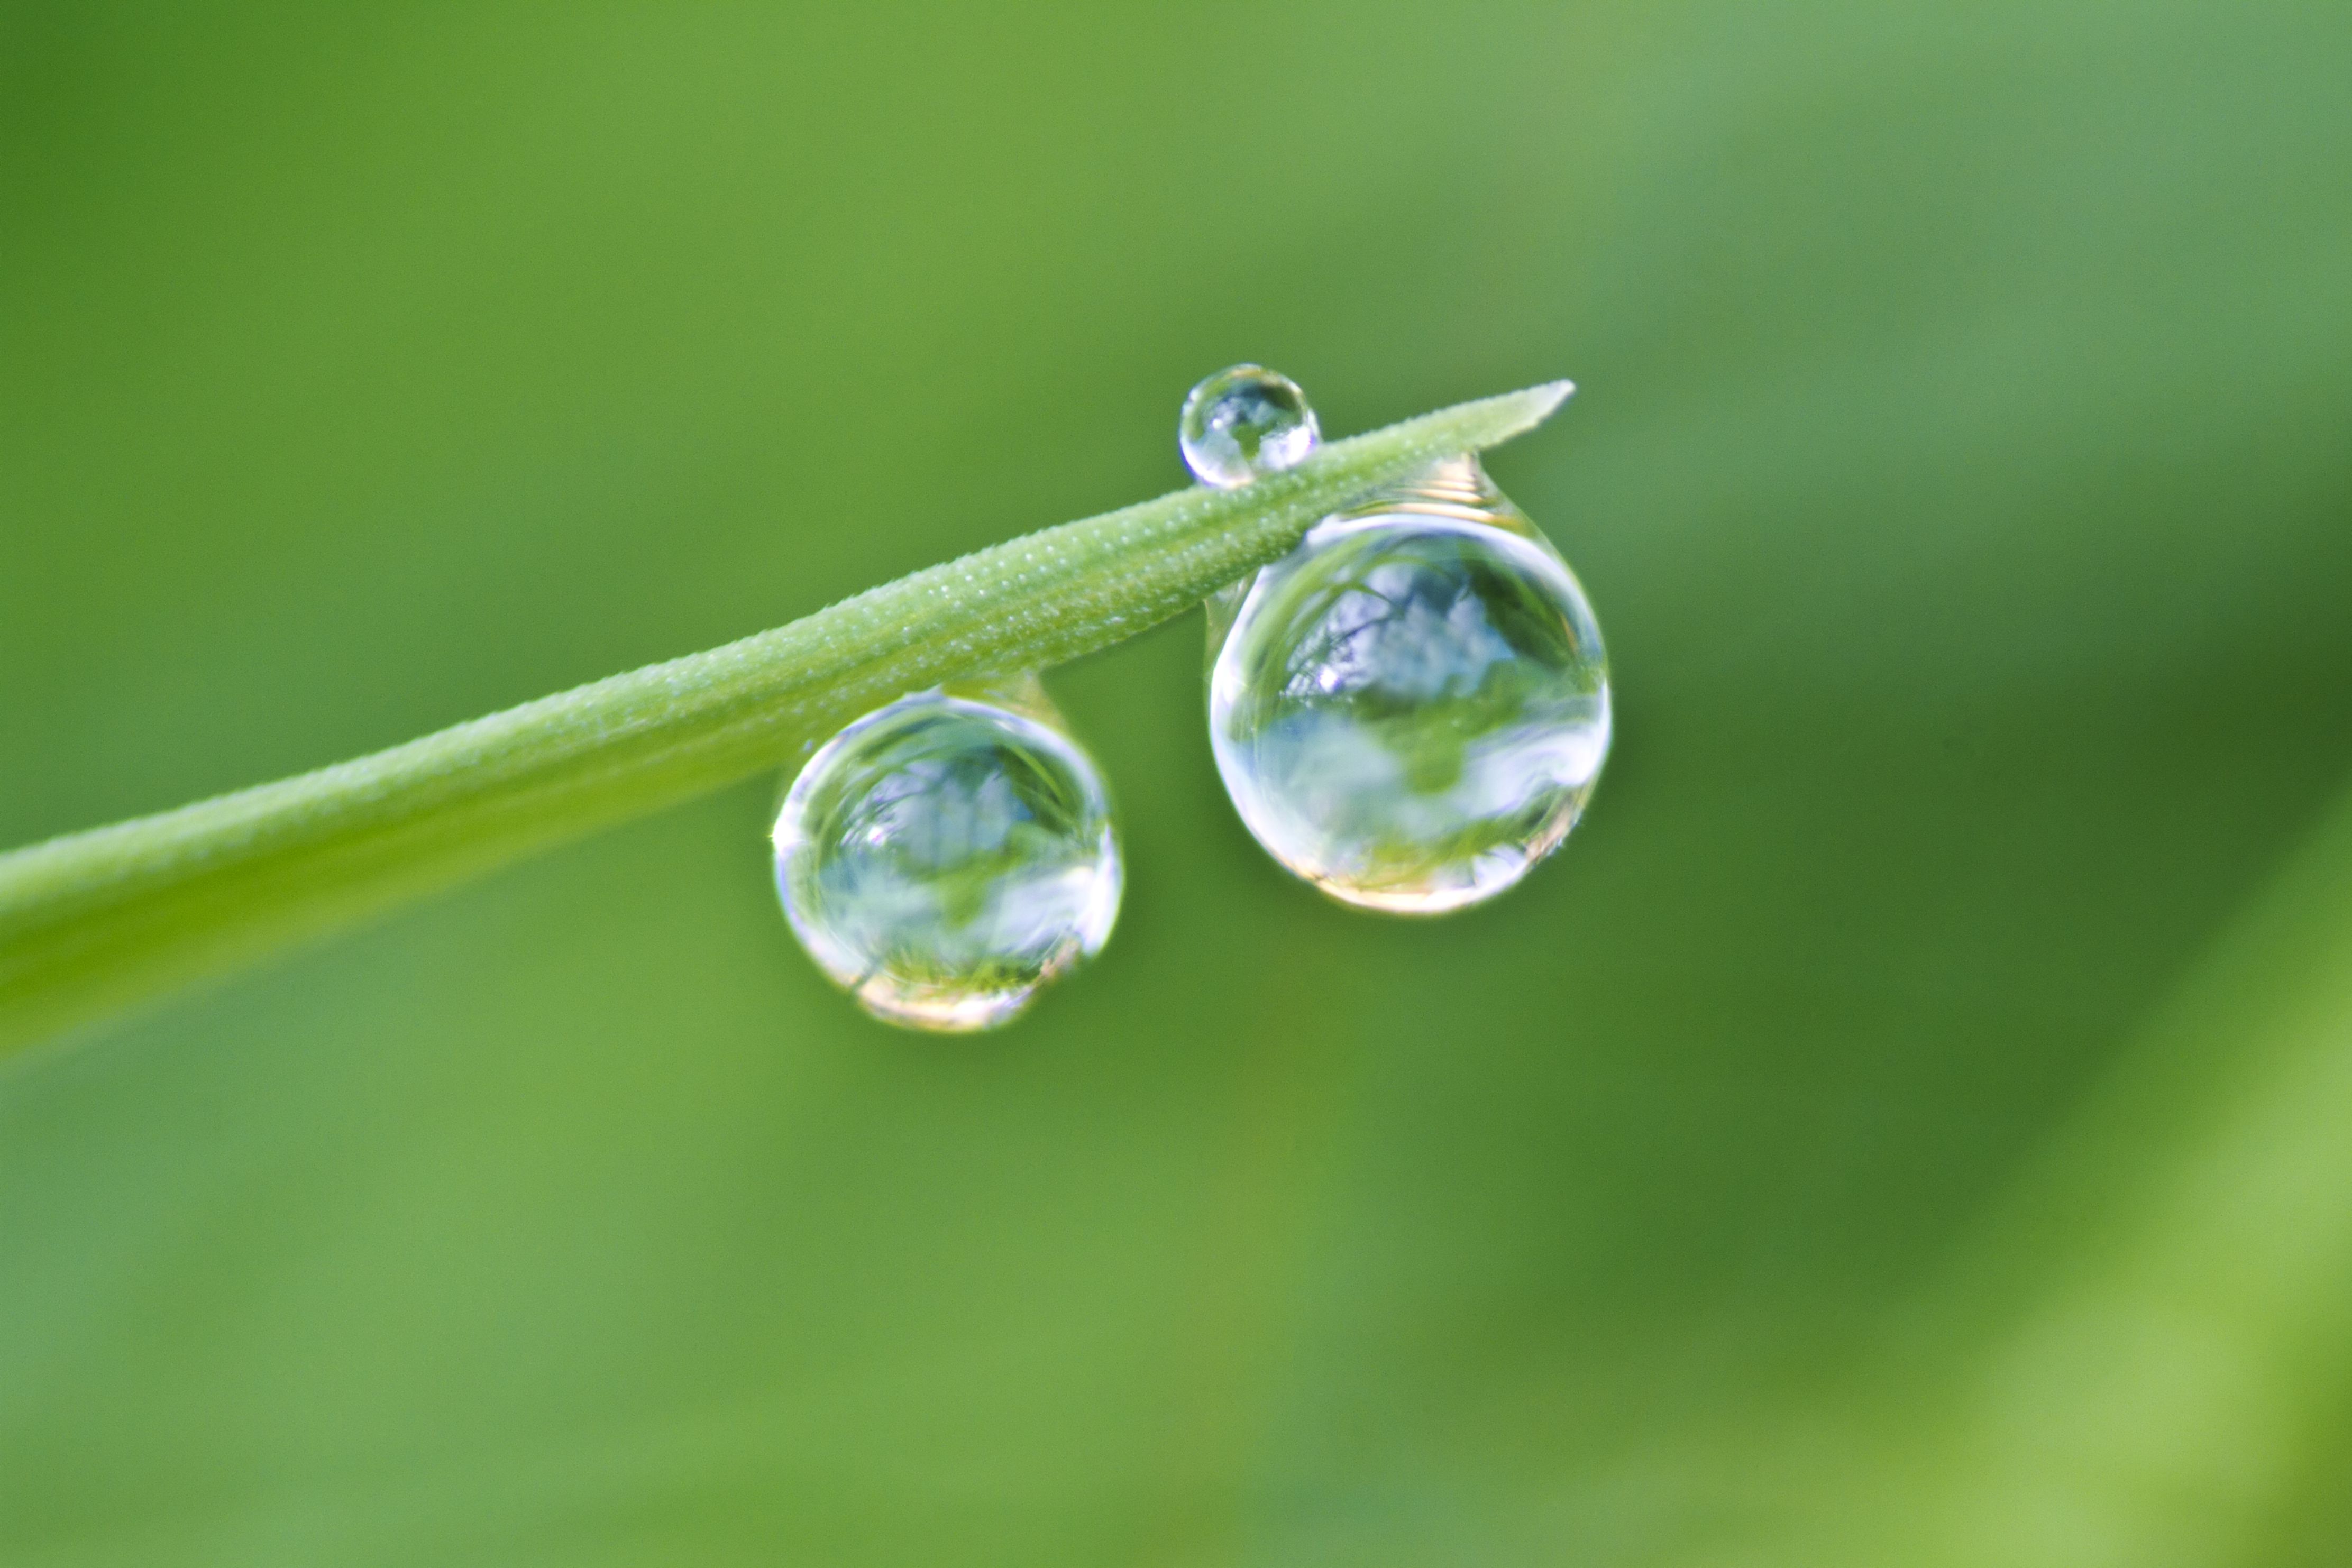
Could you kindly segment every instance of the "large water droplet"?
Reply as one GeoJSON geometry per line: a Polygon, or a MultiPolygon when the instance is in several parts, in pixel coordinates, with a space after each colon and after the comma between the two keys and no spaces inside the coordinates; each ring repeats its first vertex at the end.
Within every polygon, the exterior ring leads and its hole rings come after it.
{"type": "Polygon", "coordinates": [[[1237,487],[1259,476],[1295,465],[1312,451],[1319,439],[1318,423],[1301,389],[1287,378],[1255,364],[1240,364],[1201,381],[1188,394],[1180,415],[1180,447],[1186,465],[1202,483],[1223,488],[1237,487]]]}
{"type": "Polygon", "coordinates": [[[1244,822],[1283,865],[1345,903],[1393,912],[1438,913],[1478,902],[1509,888],[1567,836],[1597,779],[1612,733],[1607,668],[1599,630],[1580,587],[1556,550],[1466,458],[1316,525],[1295,551],[1252,579],[1211,665],[1209,727],[1217,766],[1244,822]]]}
{"type": "Polygon", "coordinates": [[[1116,918],[1124,877],[1105,789],[1094,762],[1064,734],[1034,681],[967,695],[933,691],[898,700],[854,722],[811,758],[788,792],[774,830],[777,883],[790,925],[816,964],[877,1017],[900,1026],[944,1031],[979,1030],[1008,1022],[1050,981],[1100,949],[1116,918]]]}

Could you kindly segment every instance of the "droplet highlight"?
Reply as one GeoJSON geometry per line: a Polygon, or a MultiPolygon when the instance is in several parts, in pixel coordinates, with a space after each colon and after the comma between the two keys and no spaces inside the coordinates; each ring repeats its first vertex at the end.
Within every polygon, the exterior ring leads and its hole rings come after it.
{"type": "Polygon", "coordinates": [[[1597,781],[1611,739],[1611,707],[1605,651],[1587,598],[1561,556],[1467,457],[1317,524],[1296,549],[1244,585],[1211,664],[1209,714],[1214,760],[1249,831],[1286,867],[1344,904],[1398,913],[1436,914],[1474,904],[1507,890],[1567,837],[1597,781]]]}
{"type": "Polygon", "coordinates": [[[790,926],[817,966],[877,1019],[907,1028],[957,1032],[997,1028],[1018,1015],[1044,987],[1099,950],[1116,921],[1124,876],[1106,789],[1094,762],[1064,731],[1035,682],[968,695],[935,691],[905,697],[855,721],[809,759],[787,793],[773,831],[777,886],[790,926]]]}
{"type": "Polygon", "coordinates": [[[1240,364],[1217,372],[1197,384],[1186,397],[1180,417],[1180,447],[1186,465],[1201,483],[1223,488],[1238,487],[1262,476],[1296,465],[1314,449],[1319,439],[1318,423],[1301,389],[1286,376],[1255,364],[1240,364]]]}

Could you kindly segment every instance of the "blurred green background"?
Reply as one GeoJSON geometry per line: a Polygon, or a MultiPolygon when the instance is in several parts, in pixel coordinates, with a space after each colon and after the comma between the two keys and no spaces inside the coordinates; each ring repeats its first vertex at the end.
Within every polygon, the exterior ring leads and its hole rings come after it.
{"type": "Polygon", "coordinates": [[[773,779],[560,852],[279,967],[0,1070],[0,1561],[13,1563],[1652,1564],[2343,1563],[2352,1521],[2352,20],[2326,4],[1560,6],[1046,8],[0,8],[0,834],[12,844],[311,767],[589,678],[740,636],[961,550],[1176,486],[1175,406],[1199,375],[1254,357],[1300,379],[1333,434],[1564,373],[1585,390],[1490,467],[1578,566],[1611,639],[1622,728],[1595,809],[1561,857],[1500,904],[1433,925],[1351,915],[1286,880],[1222,798],[1202,733],[1197,617],[1052,677],[1119,797],[1130,890],[1112,946],[1005,1036],[942,1043],[868,1024],[793,948],[761,852],[773,779]]]}

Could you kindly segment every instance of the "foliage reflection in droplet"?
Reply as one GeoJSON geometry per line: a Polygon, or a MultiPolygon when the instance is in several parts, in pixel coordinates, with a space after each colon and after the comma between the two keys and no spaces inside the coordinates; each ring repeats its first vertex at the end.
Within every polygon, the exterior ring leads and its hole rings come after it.
{"type": "Polygon", "coordinates": [[[1034,680],[963,695],[936,691],[906,697],[856,720],[812,757],[788,792],[774,830],[776,877],[785,913],[797,937],[821,968],[877,1018],[907,1027],[954,1032],[992,1028],[1014,1018],[1044,986],[1100,949],[1116,918],[1124,877],[1106,791],[1095,764],[1063,731],[1034,680]]]}
{"type": "Polygon", "coordinates": [[[1180,412],[1179,445],[1187,466],[1201,483],[1222,488],[1235,488],[1263,475],[1291,467],[1305,458],[1319,443],[1318,423],[1300,387],[1283,375],[1255,364],[1232,366],[1203,380],[1192,390],[1180,412]]]}
{"type": "Polygon", "coordinates": [[[1607,664],[1598,628],[1580,585],[1551,545],[1466,456],[1317,525],[1292,553],[1211,603],[1210,731],[1218,768],[1237,810],[1255,837],[1285,866],[1342,902],[1395,913],[1442,913],[1504,892],[1566,838],[1597,779],[1612,734],[1607,664]]]}

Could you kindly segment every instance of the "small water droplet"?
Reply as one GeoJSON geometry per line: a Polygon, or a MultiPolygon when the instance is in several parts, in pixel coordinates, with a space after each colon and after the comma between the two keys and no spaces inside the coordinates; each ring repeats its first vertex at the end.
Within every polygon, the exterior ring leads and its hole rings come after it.
{"type": "Polygon", "coordinates": [[[913,695],[861,717],[833,738],[803,768],[785,798],[773,834],[778,888],[791,927],[818,966],[878,1019],[905,1027],[942,1031],[979,1030],[1009,1022],[1049,982],[1100,949],[1116,918],[1124,877],[1105,789],[1094,762],[1065,734],[1033,677],[1016,686],[913,695]]]}
{"type": "Polygon", "coordinates": [[[1319,439],[1318,423],[1301,389],[1286,376],[1255,364],[1241,364],[1222,371],[1198,383],[1186,397],[1180,417],[1180,448],[1187,466],[1200,482],[1224,489],[1240,486],[1259,476],[1295,465],[1312,451],[1319,439]]]}
{"type": "Polygon", "coordinates": [[[1244,824],[1284,866],[1346,904],[1401,913],[1438,913],[1481,902],[1512,886],[1568,835],[1596,781],[1610,742],[1611,715],[1605,651],[1582,589],[1549,542],[1466,457],[1316,525],[1295,551],[1223,594],[1231,628],[1220,633],[1213,601],[1210,729],[1217,767],[1244,824]]]}

